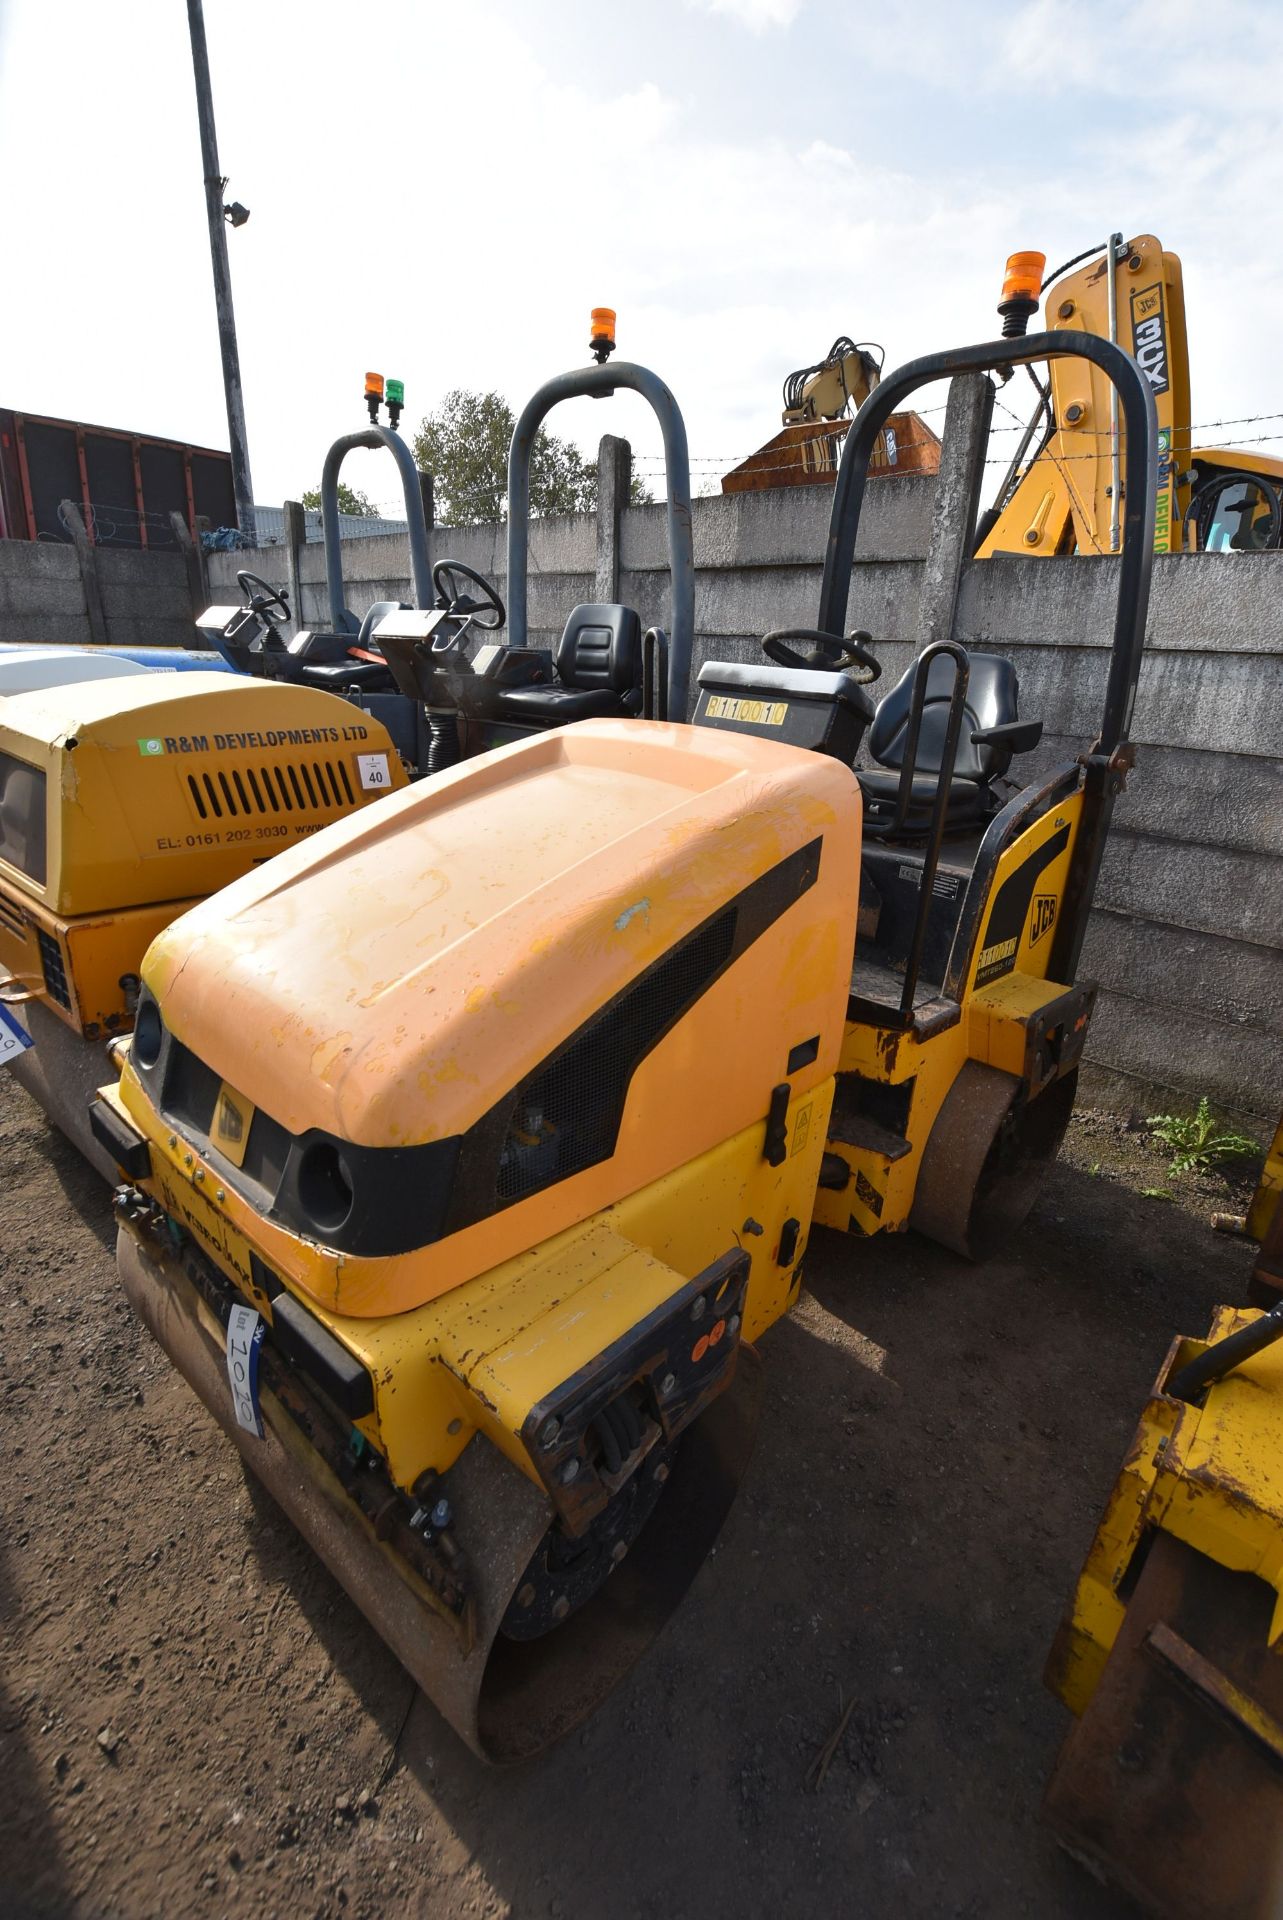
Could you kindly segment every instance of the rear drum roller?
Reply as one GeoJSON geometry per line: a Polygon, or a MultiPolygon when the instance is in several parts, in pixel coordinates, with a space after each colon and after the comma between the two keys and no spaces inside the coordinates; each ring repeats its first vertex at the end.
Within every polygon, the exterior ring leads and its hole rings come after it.
{"type": "Polygon", "coordinates": [[[221,1331],[178,1257],[121,1225],[117,1249],[118,1269],[130,1303],[264,1486],[460,1737],[484,1760],[503,1764],[527,1758],[559,1738],[596,1709],[660,1632],[711,1551],[747,1467],[760,1403],[760,1364],[751,1348],[740,1348],[734,1379],[672,1447],[654,1446],[580,1543],[562,1533],[546,1494],[478,1433],[437,1485],[453,1512],[450,1528],[466,1563],[469,1593],[466,1621],[453,1617],[387,1539],[380,1537],[270,1390],[262,1389],[263,1437],[235,1424],[221,1331]]]}
{"type": "Polygon", "coordinates": [[[1020,1099],[1020,1082],[1013,1076],[971,1060],[963,1066],[940,1111],[923,1154],[910,1221],[913,1229],[970,1259],[980,1262],[992,1256],[1022,1225],[1036,1199],[1047,1168],[1057,1154],[1074,1107],[1078,1069],[1063,1075],[1031,1102],[1020,1099]]]}

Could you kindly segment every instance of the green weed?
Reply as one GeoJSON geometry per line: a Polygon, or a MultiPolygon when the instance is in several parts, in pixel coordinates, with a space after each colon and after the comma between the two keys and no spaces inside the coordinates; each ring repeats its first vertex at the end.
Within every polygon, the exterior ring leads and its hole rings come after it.
{"type": "Polygon", "coordinates": [[[1214,1117],[1207,1098],[1202,1096],[1193,1115],[1150,1115],[1146,1123],[1156,1140],[1172,1154],[1169,1170],[1169,1178],[1188,1172],[1205,1172],[1229,1160],[1255,1155],[1260,1151],[1257,1142],[1229,1128],[1220,1127],[1214,1117]]]}

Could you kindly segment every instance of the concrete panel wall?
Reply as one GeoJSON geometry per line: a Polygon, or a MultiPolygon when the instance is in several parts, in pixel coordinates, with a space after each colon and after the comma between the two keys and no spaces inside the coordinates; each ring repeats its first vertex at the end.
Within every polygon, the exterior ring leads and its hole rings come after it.
{"type": "Polygon", "coordinates": [[[52,543],[1,540],[0,545],[0,643],[85,644],[91,639],[77,555],[71,547],[52,543]]]}
{"type": "MultiPolygon", "coordinates": [[[[74,546],[51,542],[0,541],[0,642],[64,645],[90,644],[92,638],[80,562],[74,546]]],[[[184,646],[192,635],[193,610],[185,562],[181,553],[103,548],[93,550],[97,588],[106,624],[108,643],[120,645],[184,646]]]]}
{"type": "MultiPolygon", "coordinates": [[[[1242,1115],[1268,1120],[1283,1106],[1283,555],[1164,557],[1155,567],[1147,645],[1134,718],[1138,764],[1116,814],[1083,964],[1102,986],[1089,1052],[1095,1094],[1130,1105],[1193,1101],[1201,1092],[1242,1115]]],[[[1045,741],[1016,771],[1023,776],[1078,753],[1094,738],[1103,702],[1116,573],[1110,559],[1013,560],[968,566],[959,599],[959,638],[1012,657],[1020,678],[1022,714],[1044,719],[1045,741]]],[[[803,488],[696,500],[697,658],[758,659],[764,631],[815,619],[831,498],[828,488],[803,488]]],[[[851,588],[848,625],[868,627],[884,665],[883,690],[910,665],[918,642],[918,599],[931,525],[933,480],[904,478],[871,486],[851,588]]],[[[531,638],[551,645],[571,605],[594,596],[594,520],[587,516],[539,521],[531,528],[531,638]]],[[[624,511],[620,531],[621,596],[649,622],[667,622],[665,509],[657,505],[624,511]]],[[[350,543],[343,549],[347,603],[358,614],[376,599],[410,597],[405,541],[380,538],[350,543]]],[[[455,556],[505,585],[504,530],[433,530],[433,556],[455,556]]],[[[301,555],[305,623],[325,620],[324,569],[319,548],[301,555]]],[[[211,592],[230,597],[239,556],[210,556],[211,592]]],[[[284,584],[284,552],[275,548],[253,561],[266,577],[284,584]]],[[[75,594],[76,580],[58,574],[59,590],[75,594]]]]}

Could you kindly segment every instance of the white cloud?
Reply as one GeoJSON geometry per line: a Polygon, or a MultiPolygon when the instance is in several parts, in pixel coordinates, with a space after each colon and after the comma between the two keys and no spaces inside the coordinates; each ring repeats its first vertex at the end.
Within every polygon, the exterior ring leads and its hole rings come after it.
{"type": "MultiPolygon", "coordinates": [[[[621,355],[651,364],[677,394],[705,482],[777,430],[783,375],[819,357],[839,331],[884,342],[890,364],[991,333],[1005,256],[1039,246],[1057,263],[1111,230],[1153,231],[1184,258],[1196,421],[1283,406],[1271,345],[1283,326],[1283,153],[1272,126],[1282,61],[1273,29],[1225,37],[1197,58],[1180,48],[1152,56],[1142,93],[1122,103],[1088,82],[1063,97],[999,60],[977,81],[964,0],[923,0],[900,90],[882,84],[894,48],[869,44],[874,80],[914,138],[879,139],[862,113],[800,115],[777,101],[778,42],[743,40],[731,80],[681,67],[672,43],[699,31],[674,0],[653,48],[640,41],[606,73],[565,59],[547,40],[553,6],[474,0],[465,8],[406,0],[365,0],[398,85],[377,114],[354,95],[347,0],[312,0],[306,62],[297,60],[291,10],[220,0],[207,11],[223,167],[254,218],[230,238],[256,493],[267,502],[315,485],[328,442],[362,421],[361,377],[367,366],[405,379],[412,422],[451,387],[497,388],[518,403],[552,373],[585,361],[589,307],[617,308],[621,355]],[[984,162],[994,87],[1013,114],[1010,144],[984,162]],[[933,81],[925,120],[917,42],[926,56],[959,69],[933,81]],[[273,76],[270,112],[244,78],[247,60],[273,76]]],[[[52,30],[45,0],[11,0],[0,80],[0,169],[40,187],[8,198],[0,218],[16,296],[0,304],[3,403],[226,446],[185,30],[173,0],[134,0],[138,30],[125,57],[97,0],[63,0],[76,30],[59,38],[60,121],[52,124],[24,78],[50,58],[52,30]],[[109,132],[111,164],[94,171],[109,132]]],[[[659,444],[641,401],[625,396],[563,407],[550,424],[590,448],[603,431],[626,433],[646,458],[659,444]]],[[[383,456],[353,455],[345,478],[390,504],[397,482],[383,456]]],[[[1131,49],[1141,10],[1122,6],[1117,31],[1131,49]]],[[[1135,61],[1120,60],[1116,83],[1134,86],[1135,61]]],[[[1223,0],[1236,27],[1251,16],[1223,0]]]]}
{"type": "Polygon", "coordinates": [[[687,0],[687,4],[709,13],[732,18],[754,35],[760,35],[771,29],[790,27],[802,8],[803,0],[687,0]]]}

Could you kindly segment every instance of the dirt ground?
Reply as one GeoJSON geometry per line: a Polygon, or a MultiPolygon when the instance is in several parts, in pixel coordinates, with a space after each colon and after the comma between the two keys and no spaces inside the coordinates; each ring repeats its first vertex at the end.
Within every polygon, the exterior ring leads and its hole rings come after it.
{"type": "Polygon", "coordinates": [[[1243,1206],[1221,1178],[1173,1183],[1143,1137],[1102,1116],[1084,1115],[1011,1257],[979,1271],[914,1238],[862,1245],[819,1230],[808,1259],[810,1298],[763,1342],[767,1396],[752,1469],[715,1554],[657,1644],[587,1729],[520,1770],[490,1773],[463,1750],[300,1540],[246,1484],[232,1450],[131,1316],[114,1277],[106,1190],[0,1074],[0,1342],[7,1458],[0,1568],[4,1631],[0,1907],[7,1915],[564,1916],[756,1915],[782,1911],[949,1916],[1114,1915],[1127,1910],[1057,1850],[1038,1824],[1039,1799],[1067,1717],[1041,1685],[1042,1663],[1125,1444],[1172,1330],[1201,1333],[1217,1300],[1241,1300],[1252,1250],[1207,1228],[1211,1208],[1243,1206]],[[854,1697],[848,1732],[818,1793],[804,1786],[810,1762],[854,1697]]]}

